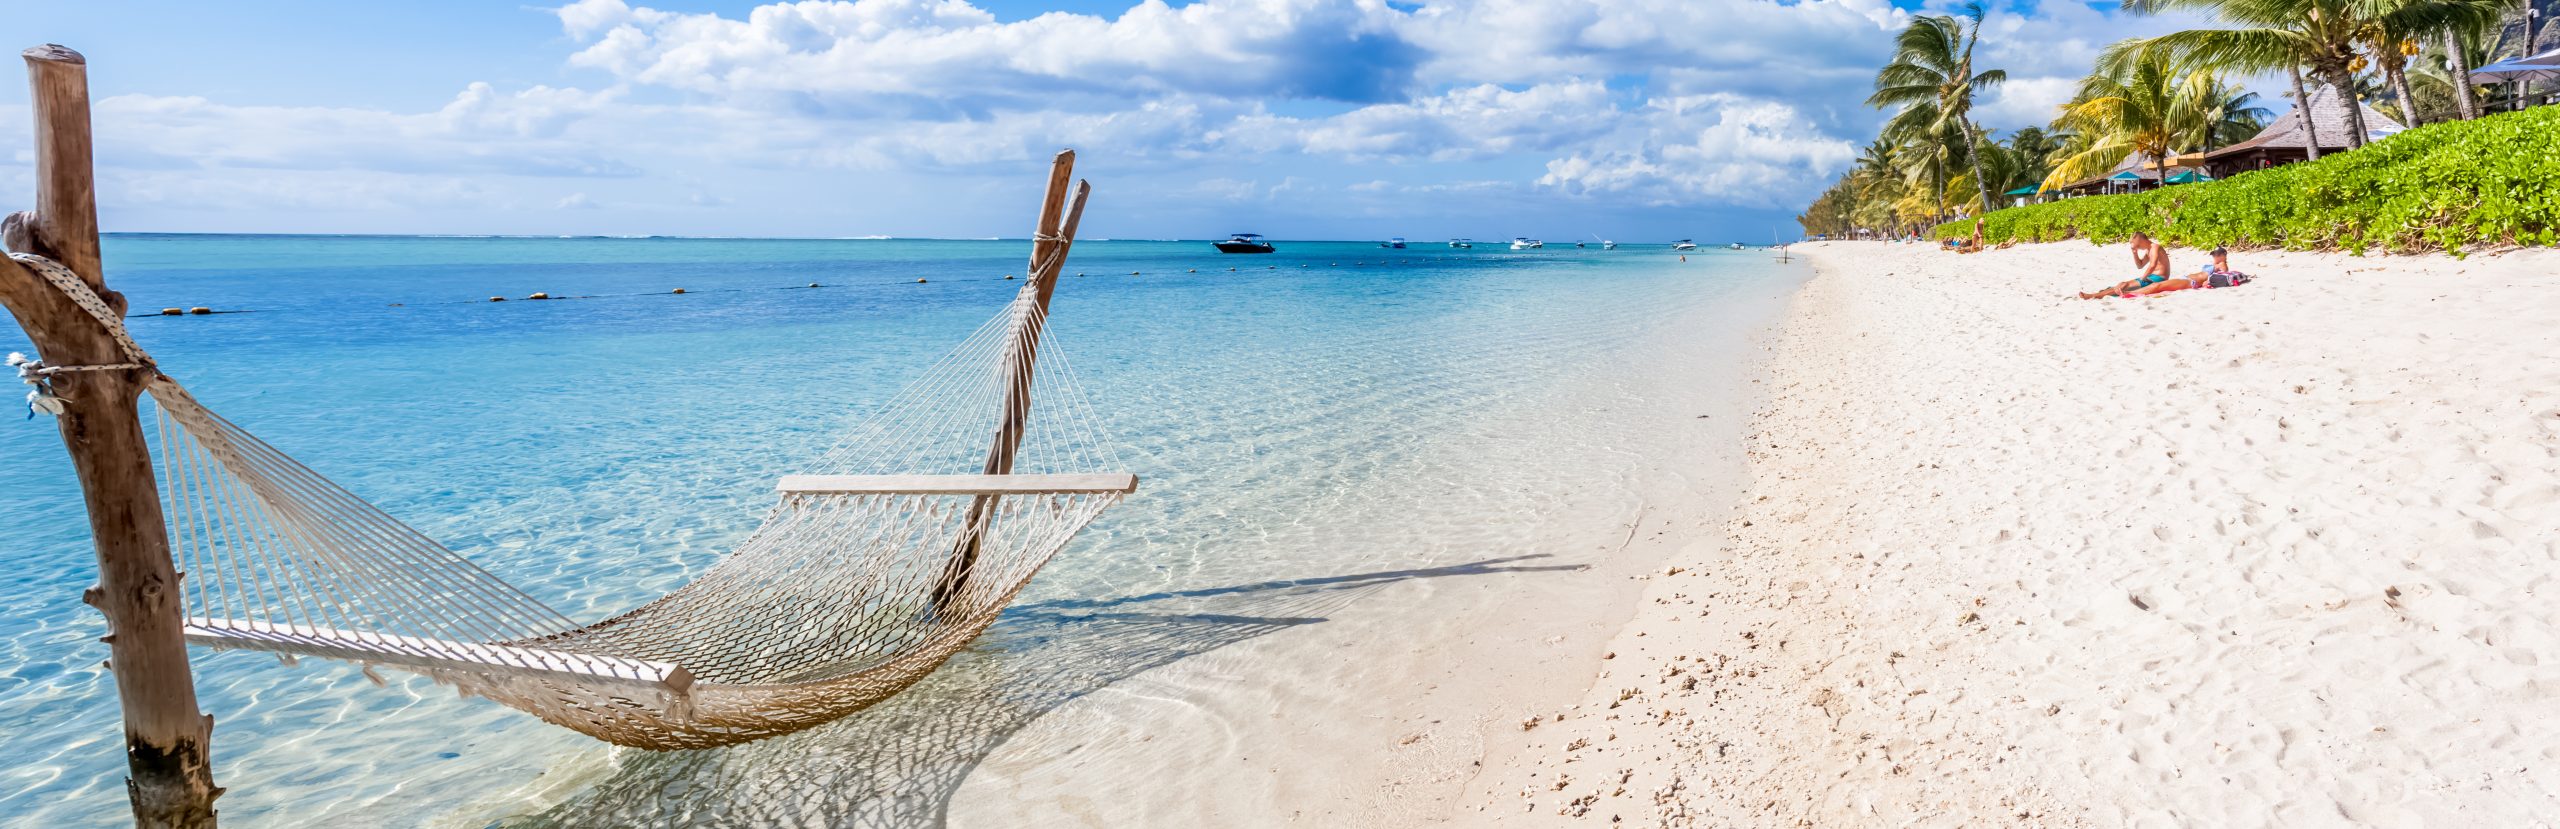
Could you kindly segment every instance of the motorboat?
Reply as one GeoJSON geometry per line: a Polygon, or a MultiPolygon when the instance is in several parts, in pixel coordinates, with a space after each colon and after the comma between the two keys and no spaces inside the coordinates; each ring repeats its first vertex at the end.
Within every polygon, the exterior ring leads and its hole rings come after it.
{"type": "Polygon", "coordinates": [[[1471,239],[1459,238],[1448,241],[1448,247],[1455,249],[1471,249],[1473,244],[1471,239]]]}
{"type": "Polygon", "coordinates": [[[1252,233],[1235,233],[1227,240],[1214,243],[1216,249],[1223,253],[1244,254],[1271,253],[1277,250],[1274,246],[1261,240],[1261,235],[1252,233]]]}
{"type": "Polygon", "coordinates": [[[1405,237],[1394,237],[1384,242],[1380,243],[1380,248],[1393,249],[1407,249],[1407,243],[1405,237]]]}
{"type": "Polygon", "coordinates": [[[1577,241],[1574,246],[1578,249],[1587,248],[1587,244],[1583,242],[1577,241]]]}
{"type": "Polygon", "coordinates": [[[1693,251],[1698,250],[1698,246],[1692,241],[1688,239],[1683,239],[1674,244],[1671,249],[1675,251],[1693,251]]]}
{"type": "Polygon", "coordinates": [[[1747,246],[1743,243],[1736,242],[1730,243],[1727,247],[1731,250],[1747,250],[1747,246]]]}
{"type": "Polygon", "coordinates": [[[1510,249],[1516,250],[1537,249],[1543,248],[1543,242],[1539,240],[1534,240],[1523,237],[1515,237],[1510,244],[1510,249]]]}
{"type": "Polygon", "coordinates": [[[1614,250],[1619,246],[1615,241],[1603,240],[1601,244],[1603,250],[1614,250]]]}

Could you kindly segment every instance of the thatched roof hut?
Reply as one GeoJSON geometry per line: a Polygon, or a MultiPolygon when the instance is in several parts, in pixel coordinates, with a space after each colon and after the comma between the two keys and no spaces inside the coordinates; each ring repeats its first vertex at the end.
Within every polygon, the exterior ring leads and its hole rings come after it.
{"type": "MultiPolygon", "coordinates": [[[[2342,152],[2350,148],[2348,112],[2332,89],[2324,85],[2309,90],[2310,105],[2299,106],[2274,120],[2254,137],[2201,155],[2202,164],[2210,174],[2220,177],[2307,159],[2308,136],[2303,124],[2307,112],[2322,153],[2342,152]]],[[[2403,125],[2359,101],[2369,140],[2377,140],[2402,131],[2403,125]]]]}

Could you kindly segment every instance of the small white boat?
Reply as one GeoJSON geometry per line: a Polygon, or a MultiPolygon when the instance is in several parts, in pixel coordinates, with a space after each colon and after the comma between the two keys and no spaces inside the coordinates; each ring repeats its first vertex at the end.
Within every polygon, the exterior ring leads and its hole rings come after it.
{"type": "Polygon", "coordinates": [[[1448,241],[1448,247],[1455,249],[1471,249],[1473,244],[1471,239],[1459,238],[1448,241]]]}
{"type": "Polygon", "coordinates": [[[1405,237],[1394,237],[1384,242],[1380,243],[1380,248],[1393,249],[1407,249],[1407,243],[1405,237]]]}
{"type": "Polygon", "coordinates": [[[1603,240],[1601,244],[1603,250],[1615,250],[1618,246],[1616,242],[1607,240],[1603,240]]]}
{"type": "Polygon", "coordinates": [[[1745,250],[1748,248],[1742,243],[1737,242],[1728,244],[1728,249],[1733,250],[1745,250]]]}
{"type": "Polygon", "coordinates": [[[1677,251],[1695,251],[1699,247],[1692,241],[1687,239],[1683,239],[1672,245],[1672,250],[1677,251]]]}
{"type": "Polygon", "coordinates": [[[1539,240],[1534,240],[1523,237],[1515,237],[1510,244],[1510,249],[1516,250],[1535,249],[1543,248],[1543,242],[1539,240]]]}

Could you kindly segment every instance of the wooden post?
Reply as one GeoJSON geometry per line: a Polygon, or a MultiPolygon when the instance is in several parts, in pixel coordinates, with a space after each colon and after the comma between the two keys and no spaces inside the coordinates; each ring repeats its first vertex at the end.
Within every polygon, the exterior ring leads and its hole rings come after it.
{"type": "MultiPolygon", "coordinates": [[[[1032,298],[1034,311],[1016,319],[1008,332],[1006,344],[1006,392],[999,427],[981,470],[988,475],[1009,475],[1029,420],[1038,343],[1045,326],[1045,314],[1075,235],[1090,187],[1086,182],[1077,181],[1071,207],[1068,203],[1068,186],[1073,174],[1074,151],[1065,149],[1057,154],[1035,232],[1035,242],[1021,295],[1032,298]]],[[[933,611],[941,614],[964,587],[977,559],[999,495],[984,494],[974,497],[964,531],[933,594],[933,611]]]]}
{"type": "MultiPolygon", "coordinates": [[[[111,671],[123,711],[129,772],[128,789],[137,827],[214,827],[213,800],[222,792],[212,781],[209,759],[211,720],[199,711],[184,641],[179,576],[174,570],[149,449],[144,438],[137,405],[149,369],[54,374],[50,385],[66,407],[56,422],[80,482],[95,541],[101,579],[83,598],[106,615],[111,671]]],[[[23,52],[31,75],[38,210],[9,216],[0,235],[12,250],[46,256],[72,269],[121,315],[126,303],[103,283],[94,199],[89,101],[83,56],[62,46],[46,45],[23,52]]],[[[11,260],[0,259],[0,301],[23,327],[45,363],[58,366],[128,363],[109,331],[43,278],[11,260]]]]}

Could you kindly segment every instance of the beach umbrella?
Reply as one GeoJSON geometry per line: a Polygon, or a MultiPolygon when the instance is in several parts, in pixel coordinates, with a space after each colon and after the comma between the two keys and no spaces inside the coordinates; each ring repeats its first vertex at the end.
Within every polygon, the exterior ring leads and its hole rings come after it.
{"type": "Polygon", "coordinates": [[[2190,169],[2184,169],[2167,177],[2163,180],[2163,184],[2180,184],[2200,182],[2209,182],[2215,180],[2212,176],[2201,171],[2190,169]]]}
{"type": "Polygon", "coordinates": [[[2517,105],[2520,110],[2526,103],[2523,93],[2531,82],[2560,78],[2560,49],[2545,53],[2495,62],[2477,68],[2467,78],[2475,84],[2517,84],[2517,105]]]}
{"type": "Polygon", "coordinates": [[[2560,63],[2530,63],[2537,60],[2560,60],[2560,52],[2521,58],[2511,59],[2488,64],[2474,69],[2469,77],[2471,83],[2480,84],[2523,82],[2560,78],[2560,63]]]}
{"type": "Polygon", "coordinates": [[[2040,192],[2037,186],[2026,186],[2005,192],[2003,195],[2014,196],[2031,196],[2040,192]]]}

